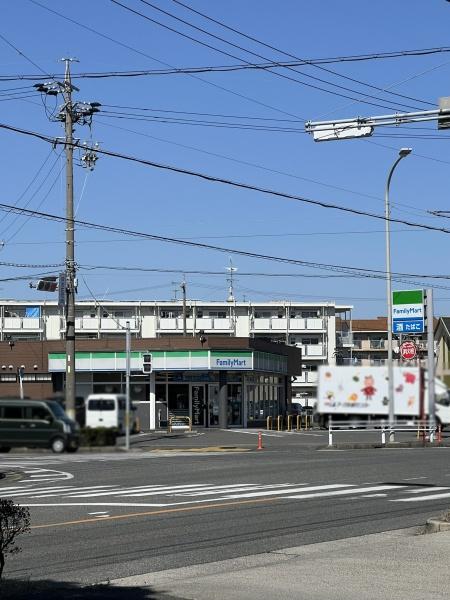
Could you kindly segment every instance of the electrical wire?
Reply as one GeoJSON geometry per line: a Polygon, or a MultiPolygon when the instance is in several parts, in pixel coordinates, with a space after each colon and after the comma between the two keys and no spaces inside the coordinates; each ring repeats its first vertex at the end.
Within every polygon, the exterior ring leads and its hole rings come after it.
{"type": "MultiPolygon", "coordinates": [[[[237,60],[240,60],[249,64],[255,64],[240,57],[223,50],[180,31],[146,15],[143,13],[124,4],[118,0],[109,0],[114,4],[150,22],[212,50],[220,53],[237,60]]],[[[383,108],[389,110],[398,110],[398,108],[392,108],[392,104],[396,104],[410,108],[417,108],[391,101],[391,105],[382,104],[371,102],[367,100],[356,98],[306,82],[279,72],[268,69],[267,71],[276,76],[317,90],[352,100],[383,108]]],[[[268,60],[267,58],[259,54],[241,47],[215,35],[210,33],[203,29],[189,23],[169,13],[144,0],[139,0],[154,9],[164,13],[171,17],[226,43],[264,60],[268,60]]],[[[333,86],[338,88],[349,89],[342,86],[325,81],[327,85],[333,86]]],[[[309,78],[324,81],[311,75],[302,73],[302,75],[309,78]]],[[[373,97],[373,96],[365,94],[364,97],[373,97]]],[[[384,102],[389,102],[388,100],[380,99],[384,102]]],[[[294,115],[304,120],[305,118],[294,115]]],[[[294,68],[289,70],[293,70],[297,73],[294,68]]]]}
{"type": "MultiPolygon", "coordinates": [[[[414,222],[392,217],[387,219],[384,215],[323,201],[313,199],[272,189],[254,185],[183,168],[173,165],[165,164],[99,148],[95,152],[102,154],[166,171],[173,172],[197,178],[214,183],[224,184],[234,188],[258,192],[272,196],[287,199],[323,208],[337,210],[345,213],[368,217],[393,223],[398,223],[409,226],[449,234],[450,230],[445,228],[423,223],[414,222]]],[[[51,137],[40,133],[0,123],[0,129],[4,129],[45,141],[54,145],[62,145],[67,146],[67,142],[60,139],[51,137]]],[[[80,147],[79,142],[73,142],[72,147],[80,147]]],[[[3,204],[3,208],[11,208],[11,205],[3,204]]]]}
{"type": "MultiPolygon", "coordinates": [[[[143,56],[166,67],[176,70],[174,66],[158,59],[127,44],[113,38],[79,22],[61,13],[42,4],[36,0],[27,0],[31,3],[61,18],[109,41],[141,56],[143,56]]],[[[193,73],[186,73],[188,76],[209,86],[253,103],[268,109],[293,117],[297,118],[297,116],[274,106],[261,101],[226,87],[199,77],[193,73]]]]}
{"type": "Polygon", "coordinates": [[[179,0],[171,0],[176,4],[218,25],[251,41],[298,61],[298,60],[303,61],[303,64],[309,64],[315,68],[333,75],[360,85],[399,97],[417,102],[434,106],[434,103],[433,103],[387,90],[361,80],[350,77],[328,68],[323,67],[317,64],[312,64],[293,54],[280,49],[257,38],[241,31],[226,24],[222,21],[213,18],[205,13],[199,11],[184,3],[179,0]]]}
{"type": "MultiPolygon", "coordinates": [[[[269,60],[268,58],[232,42],[220,36],[214,34],[185,20],[180,18],[173,14],[154,5],[147,0],[139,0],[144,4],[168,16],[213,38],[256,57],[265,60],[269,60]]],[[[358,90],[337,84],[298,70],[292,67],[284,67],[288,70],[300,74],[308,79],[311,79],[339,89],[353,93],[362,94],[358,90]]],[[[401,106],[412,108],[411,106],[404,103],[399,103],[395,101],[378,97],[371,94],[363,94],[363,97],[370,98],[386,102],[392,102],[401,106]]],[[[310,86],[310,84],[298,79],[289,78],[288,78],[302,85],[310,86]]],[[[286,78],[288,77],[280,73],[268,70],[274,75],[286,78]]],[[[336,74],[332,71],[323,67],[317,66],[317,68],[330,73],[336,74]]],[[[315,88],[330,93],[330,90],[317,87],[315,88]]],[[[267,45],[253,38],[251,39],[267,47],[267,45]]],[[[118,3],[117,0],[110,0],[114,3],[118,3]]],[[[211,19],[202,13],[201,14],[206,18],[211,19]]],[[[279,52],[284,53],[272,47],[271,47],[279,52]]],[[[350,79],[345,76],[342,76],[343,78],[350,79]]],[[[247,38],[245,34],[240,34],[247,38]]],[[[222,51],[215,48],[216,51],[222,51]]],[[[364,100],[360,100],[361,102],[365,102],[364,100]]],[[[228,27],[222,24],[223,27],[228,27]]],[[[183,35],[181,32],[177,32],[183,35]]]]}
{"type": "MultiPolygon", "coordinates": [[[[252,167],[268,172],[303,181],[328,188],[379,201],[384,201],[381,197],[354,190],[348,188],[327,183],[288,172],[275,169],[256,163],[239,159],[225,155],[205,150],[205,149],[176,142],[145,133],[146,132],[133,130],[119,126],[101,122],[100,125],[117,129],[179,147],[195,151],[207,155],[252,167]]],[[[407,204],[397,202],[391,202],[391,207],[403,207],[416,209],[417,208],[407,204]]],[[[428,211],[418,211],[423,214],[428,211]]]]}
{"type": "MultiPolygon", "coordinates": [[[[39,168],[32,178],[30,182],[22,193],[18,198],[14,204],[16,207],[19,203],[27,193],[39,176],[48,161],[50,157],[53,153],[53,149],[52,147],[39,168]]],[[[0,217],[0,224],[7,218],[9,213],[6,211],[4,215],[0,217]]],[[[3,231],[1,234],[2,235],[3,231]]]]}
{"type": "Polygon", "coordinates": [[[21,56],[45,75],[48,76],[48,74],[35,62],[26,55],[20,50],[12,43],[1,34],[0,35],[0,39],[1,39],[9,46],[13,49],[21,56]]]}

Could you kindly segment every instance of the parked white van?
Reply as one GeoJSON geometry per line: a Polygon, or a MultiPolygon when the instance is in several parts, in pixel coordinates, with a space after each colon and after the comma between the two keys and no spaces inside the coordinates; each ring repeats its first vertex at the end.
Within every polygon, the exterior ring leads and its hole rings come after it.
{"type": "MultiPolygon", "coordinates": [[[[85,403],[86,415],[86,427],[97,428],[95,427],[117,428],[121,434],[125,432],[126,402],[126,396],[121,394],[105,394],[92,394],[88,396],[85,403]]],[[[136,432],[138,428],[137,426],[136,411],[135,407],[131,403],[130,408],[130,423],[132,432],[136,432]]]]}

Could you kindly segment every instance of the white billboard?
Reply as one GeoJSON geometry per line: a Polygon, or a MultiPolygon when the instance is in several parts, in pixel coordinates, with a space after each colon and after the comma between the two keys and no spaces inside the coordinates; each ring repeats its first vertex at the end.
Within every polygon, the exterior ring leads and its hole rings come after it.
{"type": "MultiPolygon", "coordinates": [[[[324,366],[319,368],[318,401],[318,412],[329,414],[364,414],[384,416],[388,416],[389,412],[387,367],[381,366],[324,366]]],[[[420,382],[419,369],[415,367],[394,367],[394,406],[396,415],[413,416],[420,416],[420,382]]]]}

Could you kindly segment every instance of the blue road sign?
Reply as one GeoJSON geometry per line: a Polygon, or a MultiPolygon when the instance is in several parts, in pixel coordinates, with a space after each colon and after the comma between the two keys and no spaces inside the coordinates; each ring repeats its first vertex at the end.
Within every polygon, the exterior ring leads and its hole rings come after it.
{"type": "Polygon", "coordinates": [[[423,333],[425,329],[424,328],[424,318],[413,318],[411,319],[393,319],[393,333],[423,333]]]}

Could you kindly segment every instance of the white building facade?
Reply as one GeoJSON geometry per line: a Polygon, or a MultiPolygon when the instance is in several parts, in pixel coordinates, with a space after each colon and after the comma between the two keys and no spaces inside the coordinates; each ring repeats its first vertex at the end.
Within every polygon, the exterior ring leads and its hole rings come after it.
{"type": "MultiPolygon", "coordinates": [[[[292,383],[293,396],[302,403],[311,404],[316,397],[317,369],[321,364],[336,364],[337,348],[351,343],[347,330],[342,325],[349,322],[352,307],[331,303],[257,302],[228,302],[186,301],[186,318],[183,320],[183,305],[181,301],[104,301],[100,303],[91,301],[79,301],[76,305],[76,335],[78,339],[99,339],[123,337],[128,321],[133,336],[140,339],[179,335],[183,335],[185,320],[187,336],[229,335],[237,337],[266,338],[272,341],[294,345],[302,349],[302,375],[292,383]],[[338,322],[339,331],[335,328],[338,322]]],[[[0,300],[0,340],[64,340],[65,319],[56,301],[34,301],[0,300]]]]}

